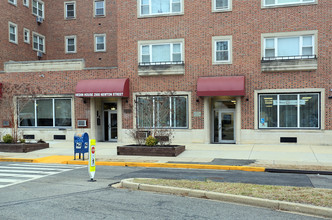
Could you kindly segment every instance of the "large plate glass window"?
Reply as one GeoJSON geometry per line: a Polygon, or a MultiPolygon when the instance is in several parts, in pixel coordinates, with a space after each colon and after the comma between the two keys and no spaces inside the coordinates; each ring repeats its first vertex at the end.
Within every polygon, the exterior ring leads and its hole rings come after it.
{"type": "Polygon", "coordinates": [[[186,128],[187,126],[188,115],[187,102],[187,96],[143,96],[137,98],[137,124],[139,128],[186,128]]]}
{"type": "Polygon", "coordinates": [[[139,0],[140,2],[140,12],[142,16],[147,15],[170,14],[173,13],[178,13],[182,12],[182,6],[181,8],[182,0],[139,0]]]}
{"type": "Polygon", "coordinates": [[[71,106],[71,99],[59,98],[51,98],[47,99],[32,99],[34,100],[19,99],[18,104],[18,123],[20,127],[69,127],[72,125],[71,106]]]}
{"type": "Polygon", "coordinates": [[[320,93],[305,93],[301,94],[259,94],[259,128],[308,128],[312,128],[316,129],[320,128],[320,93]]]}

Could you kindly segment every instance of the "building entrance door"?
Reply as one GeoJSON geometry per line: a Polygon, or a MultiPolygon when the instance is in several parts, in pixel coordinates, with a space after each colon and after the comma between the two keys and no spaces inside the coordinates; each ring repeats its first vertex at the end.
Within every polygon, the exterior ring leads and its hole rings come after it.
{"type": "MultiPolygon", "coordinates": [[[[116,107],[111,107],[111,108],[104,110],[104,131],[105,141],[117,141],[118,135],[117,111],[113,109],[116,109],[116,107]]],[[[104,107],[106,105],[105,103],[104,107]]],[[[115,103],[110,103],[113,104],[115,103]]]]}
{"type": "Polygon", "coordinates": [[[235,109],[215,109],[214,112],[214,129],[213,127],[214,134],[213,139],[214,143],[235,143],[235,109]]]}

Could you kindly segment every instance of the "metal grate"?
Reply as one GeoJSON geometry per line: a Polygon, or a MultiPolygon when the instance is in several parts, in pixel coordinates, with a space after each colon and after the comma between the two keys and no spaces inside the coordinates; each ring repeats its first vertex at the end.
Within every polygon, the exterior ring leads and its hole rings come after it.
{"type": "Polygon", "coordinates": [[[270,57],[262,57],[262,62],[264,61],[268,61],[285,60],[291,60],[308,59],[317,59],[317,56],[315,55],[299,55],[297,56],[286,56],[270,57]]]}
{"type": "Polygon", "coordinates": [[[140,61],[139,66],[146,66],[161,65],[179,65],[184,64],[184,61],[166,61],[164,62],[141,62],[140,61]]]}

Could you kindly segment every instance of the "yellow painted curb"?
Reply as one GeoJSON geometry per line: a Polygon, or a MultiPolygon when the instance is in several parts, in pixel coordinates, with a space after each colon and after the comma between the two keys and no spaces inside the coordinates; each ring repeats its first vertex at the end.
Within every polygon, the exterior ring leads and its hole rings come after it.
{"type": "Polygon", "coordinates": [[[67,156],[53,155],[55,156],[42,157],[42,158],[35,159],[34,158],[33,163],[62,163],[68,160],[74,158],[71,156],[67,156]]]}
{"type": "MultiPolygon", "coordinates": [[[[206,169],[227,170],[238,170],[243,171],[260,172],[264,172],[266,168],[262,167],[258,167],[240,166],[236,166],[216,165],[194,164],[187,164],[165,163],[154,163],[132,162],[98,162],[97,160],[96,165],[103,166],[118,166],[139,167],[149,167],[170,168],[175,168],[196,169],[206,169]]],[[[75,161],[71,160],[73,161],[67,161],[63,163],[70,164],[83,165],[87,165],[89,161],[75,161]]]]}
{"type": "Polygon", "coordinates": [[[0,158],[0,162],[21,162],[32,163],[34,160],[35,159],[23,158],[0,158]]]}
{"type": "MultiPolygon", "coordinates": [[[[218,165],[196,164],[187,164],[165,163],[155,163],[133,162],[116,162],[96,161],[96,166],[116,166],[139,167],[149,167],[168,168],[172,168],[195,169],[203,169],[226,170],[237,170],[242,171],[261,172],[265,172],[265,168],[263,167],[236,166],[218,165]]],[[[78,160],[69,160],[73,158],[72,156],[60,156],[57,155],[53,156],[44,157],[36,159],[14,158],[0,158],[0,161],[5,162],[17,162],[40,163],[58,163],[63,164],[84,165],[88,165],[88,160],[84,161],[78,160]]]]}

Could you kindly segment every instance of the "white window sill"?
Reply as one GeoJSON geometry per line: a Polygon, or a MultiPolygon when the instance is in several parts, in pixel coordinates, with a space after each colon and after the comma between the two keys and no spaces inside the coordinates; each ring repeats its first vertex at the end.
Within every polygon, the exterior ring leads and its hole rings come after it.
{"type": "Polygon", "coordinates": [[[271,5],[265,6],[267,5],[262,5],[262,7],[260,8],[265,9],[277,8],[284,7],[294,7],[299,6],[312,5],[316,5],[319,3],[315,2],[307,2],[305,3],[296,3],[292,4],[276,5],[271,5]]]}
{"type": "Polygon", "coordinates": [[[177,12],[179,13],[175,13],[159,14],[154,14],[150,15],[152,14],[146,15],[139,15],[138,18],[149,18],[158,17],[162,17],[177,16],[184,15],[184,13],[182,12],[177,12]]]}

